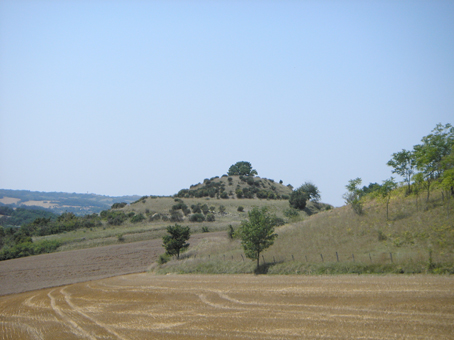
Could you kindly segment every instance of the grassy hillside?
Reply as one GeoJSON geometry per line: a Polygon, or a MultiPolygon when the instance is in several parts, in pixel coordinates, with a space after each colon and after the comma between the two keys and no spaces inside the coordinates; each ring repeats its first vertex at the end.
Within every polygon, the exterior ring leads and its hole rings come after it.
{"type": "Polygon", "coordinates": [[[190,215],[186,216],[182,215],[183,220],[177,223],[190,226],[192,233],[201,233],[203,229],[211,231],[226,231],[231,224],[235,229],[240,225],[241,221],[247,218],[247,212],[256,206],[258,207],[267,206],[272,213],[288,222],[301,220],[331,206],[320,203],[309,202],[305,210],[300,212],[299,216],[290,218],[285,216],[284,212],[290,208],[287,200],[234,199],[222,199],[200,198],[182,199],[167,197],[147,197],[117,209],[110,209],[108,213],[117,213],[135,216],[144,215],[144,220],[137,222],[132,222],[132,218],[127,219],[119,225],[110,224],[108,219],[103,219],[95,226],[88,228],[81,228],[57,234],[44,236],[34,236],[33,241],[38,242],[45,240],[54,240],[60,243],[59,251],[63,251],[107,245],[122,242],[133,242],[151,239],[160,238],[166,233],[165,228],[169,225],[173,225],[177,222],[170,221],[172,207],[181,201],[188,206],[205,204],[209,207],[214,207],[214,221],[190,222],[190,215]],[[220,207],[225,206],[225,211],[221,214],[220,207]],[[239,206],[243,207],[243,211],[238,211],[239,206]]]}
{"type": "MultiPolygon", "coordinates": [[[[434,191],[428,203],[420,198],[417,205],[415,196],[404,196],[404,189],[400,188],[393,193],[389,208],[389,220],[386,219],[386,203],[377,198],[365,198],[363,215],[358,215],[348,206],[321,212],[303,220],[285,225],[276,229],[279,236],[274,245],[263,254],[267,265],[263,270],[269,273],[334,273],[338,272],[377,273],[383,272],[410,273],[432,272],[439,273],[454,273],[454,203],[443,197],[441,191],[434,191]]],[[[255,262],[241,257],[243,253],[239,240],[230,240],[226,237],[208,241],[187,252],[183,261],[172,261],[156,268],[158,272],[214,272],[218,273],[253,272],[255,262]]]]}

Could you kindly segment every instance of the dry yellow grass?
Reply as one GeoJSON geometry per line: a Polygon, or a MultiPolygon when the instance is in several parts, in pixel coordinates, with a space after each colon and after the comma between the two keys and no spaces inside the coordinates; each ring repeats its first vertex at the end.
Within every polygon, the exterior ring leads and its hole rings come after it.
{"type": "Polygon", "coordinates": [[[454,339],[454,278],[445,276],[266,276],[240,275],[175,275],[157,276],[149,274],[135,274],[84,283],[0,297],[0,335],[1,339],[175,339],[406,339],[454,339]]]}

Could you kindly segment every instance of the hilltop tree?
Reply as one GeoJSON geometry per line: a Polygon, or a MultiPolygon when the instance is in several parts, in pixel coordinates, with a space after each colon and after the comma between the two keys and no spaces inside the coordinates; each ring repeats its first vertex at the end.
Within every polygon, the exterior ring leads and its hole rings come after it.
{"type": "Polygon", "coordinates": [[[163,236],[163,246],[166,250],[166,254],[171,256],[176,255],[178,260],[181,251],[189,247],[189,243],[185,243],[190,237],[190,227],[182,227],[181,225],[175,224],[175,226],[168,226],[167,231],[170,235],[163,236]]]}
{"type": "Polygon", "coordinates": [[[241,242],[246,256],[251,259],[257,261],[257,270],[259,267],[259,260],[260,254],[274,243],[274,239],[278,236],[274,232],[275,221],[274,216],[268,215],[266,206],[261,208],[254,207],[248,214],[248,220],[243,220],[238,231],[241,238],[241,242]]]}
{"type": "Polygon", "coordinates": [[[411,179],[415,169],[416,164],[415,159],[413,152],[403,149],[402,151],[397,153],[393,153],[392,159],[388,161],[387,165],[393,167],[392,173],[398,174],[404,178],[404,182],[406,182],[408,187],[407,188],[407,194],[411,194],[411,179]]]}
{"type": "Polygon", "coordinates": [[[308,196],[311,201],[316,202],[320,200],[320,198],[321,198],[319,189],[311,182],[306,182],[297,190],[301,190],[305,192],[308,196]]]}
{"type": "Polygon", "coordinates": [[[252,169],[252,166],[250,162],[242,161],[240,161],[230,166],[228,173],[229,176],[237,175],[248,176],[253,176],[258,175],[257,171],[254,169],[252,169]]]}

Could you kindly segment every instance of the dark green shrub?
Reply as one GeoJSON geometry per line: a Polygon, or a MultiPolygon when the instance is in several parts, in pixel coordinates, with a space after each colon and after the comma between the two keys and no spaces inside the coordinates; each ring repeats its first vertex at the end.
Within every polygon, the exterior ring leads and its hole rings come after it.
{"type": "Polygon", "coordinates": [[[122,235],[124,234],[119,234],[118,233],[117,238],[119,242],[124,242],[125,240],[124,236],[122,235]]]}
{"type": "Polygon", "coordinates": [[[111,207],[111,209],[119,209],[124,207],[128,204],[124,202],[120,202],[122,203],[114,203],[111,207]]]}
{"type": "Polygon", "coordinates": [[[208,213],[206,217],[206,219],[208,222],[212,222],[215,221],[215,215],[211,213],[208,213]]]}
{"type": "Polygon", "coordinates": [[[205,216],[203,214],[199,213],[194,213],[196,214],[192,214],[189,219],[191,223],[192,222],[201,222],[205,221],[205,216]]]}
{"type": "Polygon", "coordinates": [[[244,207],[243,206],[239,206],[237,209],[238,212],[243,212],[244,211],[244,207]]]}
{"type": "Polygon", "coordinates": [[[233,239],[235,235],[235,231],[232,225],[229,225],[228,228],[228,237],[231,239],[233,239]]]}
{"type": "Polygon", "coordinates": [[[223,199],[228,199],[229,198],[227,193],[225,192],[224,192],[219,196],[223,199]]]}
{"type": "Polygon", "coordinates": [[[139,214],[132,217],[131,220],[132,223],[137,223],[142,221],[145,220],[145,216],[141,213],[139,213],[139,214]]]}
{"type": "Polygon", "coordinates": [[[204,233],[209,232],[209,228],[207,226],[203,226],[202,228],[202,232],[204,233]]]}
{"type": "Polygon", "coordinates": [[[161,265],[166,263],[170,260],[170,256],[166,254],[163,254],[159,255],[159,257],[157,261],[157,263],[161,265]]]}
{"type": "Polygon", "coordinates": [[[226,209],[225,210],[225,206],[221,205],[219,207],[219,212],[222,214],[224,214],[226,209]]]}

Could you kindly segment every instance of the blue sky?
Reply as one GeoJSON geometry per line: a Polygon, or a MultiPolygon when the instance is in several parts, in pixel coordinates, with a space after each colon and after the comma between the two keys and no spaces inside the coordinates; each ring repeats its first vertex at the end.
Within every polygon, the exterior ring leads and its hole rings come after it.
{"type": "Polygon", "coordinates": [[[386,164],[394,152],[412,148],[439,123],[454,123],[454,1],[81,1],[18,1],[0,0],[0,188],[89,193],[108,195],[170,195],[213,176],[222,176],[236,161],[249,161],[261,176],[297,186],[311,180],[321,191],[322,201],[338,206],[344,205],[342,197],[349,179],[361,177],[364,184],[383,181],[393,175],[386,164]]]}

